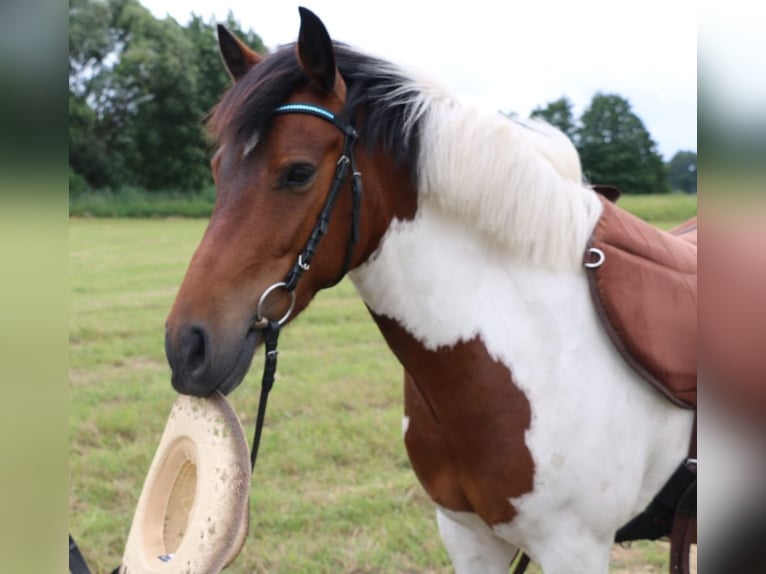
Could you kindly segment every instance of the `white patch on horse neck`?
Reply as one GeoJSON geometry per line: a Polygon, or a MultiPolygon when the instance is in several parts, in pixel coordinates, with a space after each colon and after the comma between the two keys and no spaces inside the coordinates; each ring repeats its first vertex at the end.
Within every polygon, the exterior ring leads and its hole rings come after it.
{"type": "Polygon", "coordinates": [[[409,428],[410,420],[409,416],[404,415],[402,419],[402,435],[404,436],[409,428]]]}
{"type": "MultiPolygon", "coordinates": [[[[524,547],[541,560],[551,543],[569,536],[573,526],[589,538],[609,544],[615,530],[646,505],[686,454],[693,413],[676,408],[637,376],[619,355],[603,330],[591,301],[584,269],[567,265],[558,270],[530,263],[528,257],[487,238],[479,223],[445,206],[437,189],[420,198],[418,212],[412,221],[393,221],[374,257],[349,275],[372,312],[392,318],[430,350],[479,337],[492,357],[510,368],[514,382],[530,401],[532,420],[524,438],[535,463],[534,491],[511,501],[519,513],[512,523],[494,528],[508,542],[524,547]],[[551,521],[562,523],[562,529],[551,528],[551,521]]],[[[591,229],[582,224],[581,237],[570,248],[573,253],[581,253],[591,229]]],[[[491,210],[491,193],[486,207],[470,204],[466,209],[491,210]]],[[[474,189],[467,187],[462,192],[469,195],[474,189]]]]}

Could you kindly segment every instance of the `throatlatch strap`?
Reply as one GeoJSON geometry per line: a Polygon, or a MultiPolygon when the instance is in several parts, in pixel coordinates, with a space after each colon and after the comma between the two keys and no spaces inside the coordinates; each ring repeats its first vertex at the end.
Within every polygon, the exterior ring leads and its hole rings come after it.
{"type": "Polygon", "coordinates": [[[344,277],[351,267],[354,249],[360,239],[361,213],[361,203],[363,190],[362,185],[361,174],[357,168],[355,158],[352,151],[350,158],[351,159],[352,181],[352,201],[351,224],[351,231],[343,266],[343,269],[339,278],[334,284],[336,284],[344,277]]]}

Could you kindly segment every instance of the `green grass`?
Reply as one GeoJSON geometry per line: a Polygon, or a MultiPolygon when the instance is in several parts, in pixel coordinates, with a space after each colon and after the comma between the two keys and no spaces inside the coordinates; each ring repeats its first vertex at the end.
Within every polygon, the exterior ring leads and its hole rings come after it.
{"type": "MultiPolygon", "coordinates": [[[[452,572],[433,519],[433,507],[411,471],[401,438],[402,395],[400,370],[348,280],[322,294],[281,338],[279,368],[250,497],[251,523],[249,539],[230,572],[317,573],[351,573],[452,572]]],[[[194,249],[207,223],[200,219],[73,219],[70,223],[70,528],[95,572],[109,571],[118,564],[141,487],[174,399],[164,355],[164,321],[194,249]]],[[[243,422],[248,437],[252,433],[262,358],[258,352],[251,373],[229,399],[243,422]]],[[[637,563],[652,564],[657,561],[655,546],[638,546],[637,563]]]]}
{"type": "Polygon", "coordinates": [[[71,195],[69,205],[70,216],[81,217],[149,218],[174,217],[207,218],[212,211],[215,199],[215,190],[211,187],[200,192],[189,194],[183,194],[175,192],[149,192],[133,188],[125,188],[115,191],[88,191],[71,195]]]}
{"type": "MultiPolygon", "coordinates": [[[[411,473],[401,439],[401,374],[350,284],[345,282],[332,291],[322,293],[298,323],[283,334],[277,384],[271,398],[263,443],[251,495],[252,524],[249,542],[230,572],[258,572],[439,571],[448,564],[433,523],[431,506],[411,473]]],[[[87,219],[70,221],[71,312],[70,333],[70,496],[71,528],[95,570],[103,572],[118,563],[140,489],[174,397],[163,352],[164,321],[193,250],[205,227],[204,220],[116,220],[87,219]]],[[[263,359],[258,353],[252,372],[230,399],[250,434],[257,403],[259,372],[263,359]]]]}
{"type": "Polygon", "coordinates": [[[645,220],[663,228],[668,228],[697,215],[697,196],[680,193],[661,195],[623,195],[618,202],[620,206],[645,220]]]}
{"type": "MultiPolygon", "coordinates": [[[[77,217],[152,218],[176,217],[207,218],[212,211],[215,199],[215,190],[211,187],[195,194],[183,194],[171,192],[149,192],[133,188],[125,188],[115,191],[88,191],[71,194],[69,208],[70,216],[77,217]]],[[[645,196],[623,195],[618,203],[646,220],[665,227],[671,222],[684,220],[696,214],[696,195],[675,194],[645,196]]]]}

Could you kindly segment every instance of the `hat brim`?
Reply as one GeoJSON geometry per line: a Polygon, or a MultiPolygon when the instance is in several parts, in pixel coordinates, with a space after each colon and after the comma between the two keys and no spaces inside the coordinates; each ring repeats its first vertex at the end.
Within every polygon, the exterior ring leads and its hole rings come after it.
{"type": "Polygon", "coordinates": [[[240,421],[224,397],[217,392],[210,397],[201,398],[179,395],[174,404],[139,498],[119,572],[129,574],[218,573],[238,555],[247,536],[251,474],[248,447],[240,421]]]}

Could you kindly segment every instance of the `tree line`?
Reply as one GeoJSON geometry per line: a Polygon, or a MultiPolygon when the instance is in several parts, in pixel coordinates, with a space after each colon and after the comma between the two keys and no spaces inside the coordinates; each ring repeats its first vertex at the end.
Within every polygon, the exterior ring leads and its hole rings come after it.
{"type": "MultiPolygon", "coordinates": [[[[153,191],[197,192],[210,185],[209,152],[203,121],[230,83],[218,53],[215,22],[194,14],[185,27],[171,18],[157,19],[136,0],[69,0],[69,151],[70,195],[105,189],[132,187],[153,191]]],[[[590,182],[616,184],[624,193],[662,193],[671,188],[696,191],[696,152],[679,152],[666,166],[647,130],[625,99],[616,94],[597,94],[577,122],[573,116],[571,103],[565,96],[533,111],[532,117],[541,117],[558,127],[573,140],[581,156],[584,171],[590,182]]],[[[267,51],[260,37],[252,29],[244,30],[230,13],[224,24],[259,53],[267,51]]]]}
{"type": "Polygon", "coordinates": [[[579,153],[584,173],[590,182],[613,185],[626,193],[665,193],[671,190],[681,190],[688,193],[696,192],[697,182],[697,153],[692,151],[678,151],[666,165],[657,150],[657,146],[643,122],[635,113],[627,99],[617,94],[599,93],[594,95],[578,121],[574,117],[571,101],[565,96],[533,110],[530,116],[543,119],[559,128],[572,140],[579,153]]]}

